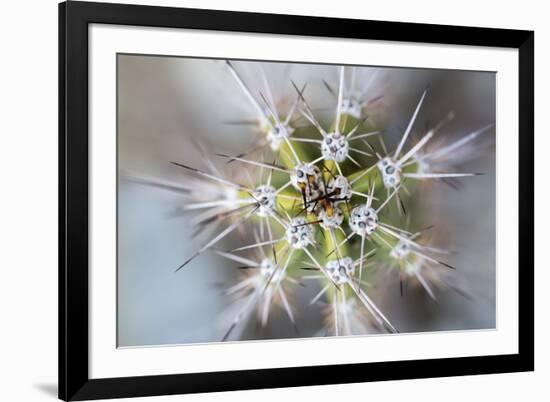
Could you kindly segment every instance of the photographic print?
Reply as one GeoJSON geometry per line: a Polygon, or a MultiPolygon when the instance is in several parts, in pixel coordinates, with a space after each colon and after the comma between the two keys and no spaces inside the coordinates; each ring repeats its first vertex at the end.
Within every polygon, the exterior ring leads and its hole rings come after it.
{"type": "Polygon", "coordinates": [[[495,72],[407,68],[403,66],[350,66],[272,61],[208,59],[132,54],[117,54],[117,343],[119,347],[157,346],[198,343],[397,334],[442,331],[490,330],[496,328],[495,149],[496,76],[495,72]]]}
{"type": "Polygon", "coordinates": [[[71,1],[59,4],[59,268],[58,334],[59,398],[66,400],[120,398],[534,371],[533,248],[534,32],[512,29],[365,20],[71,1]]]}

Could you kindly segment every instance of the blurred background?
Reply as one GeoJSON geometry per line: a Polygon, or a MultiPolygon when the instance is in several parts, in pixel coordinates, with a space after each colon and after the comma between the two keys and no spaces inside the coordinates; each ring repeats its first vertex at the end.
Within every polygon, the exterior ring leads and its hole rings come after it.
{"type": "MultiPolygon", "coordinates": [[[[183,200],[179,194],[123,180],[126,175],[179,183],[185,177],[169,161],[178,161],[203,169],[204,162],[189,141],[195,137],[211,144],[208,151],[236,154],[253,147],[256,137],[250,128],[225,123],[253,116],[249,103],[221,61],[214,60],[134,55],[118,55],[118,163],[119,173],[118,204],[118,345],[122,347],[220,341],[236,311],[235,303],[224,292],[224,284],[236,284],[239,272],[231,267],[237,265],[211,253],[205,253],[176,274],[174,270],[209,238],[193,237],[188,215],[178,212],[183,200]]],[[[431,184],[429,196],[422,199],[422,213],[427,224],[438,223],[438,245],[456,250],[448,261],[457,268],[455,276],[471,297],[452,291],[438,294],[438,303],[413,288],[401,297],[398,280],[371,289],[369,293],[400,332],[483,329],[496,327],[495,297],[496,277],[495,247],[495,139],[493,128],[476,154],[462,166],[464,171],[483,172],[483,176],[461,180],[459,191],[442,183],[431,184]]],[[[496,76],[489,72],[383,68],[370,90],[373,96],[383,95],[369,119],[386,130],[384,137],[390,149],[395,147],[424,89],[430,89],[411,134],[418,137],[453,110],[455,117],[438,135],[452,141],[495,121],[496,76]]],[[[276,96],[294,96],[290,78],[300,85],[307,83],[306,98],[321,114],[335,102],[323,84],[323,79],[336,86],[338,74],[336,66],[280,63],[263,63],[276,96]]],[[[308,304],[320,287],[309,283],[293,296],[300,337],[318,336],[322,321],[322,307],[308,304]]],[[[283,311],[275,308],[266,327],[262,329],[253,319],[238,328],[239,339],[272,339],[298,336],[283,311]]],[[[257,62],[234,62],[250,86],[258,85],[257,62]]],[[[243,245],[236,234],[223,240],[224,247],[243,245]]],[[[240,169],[237,165],[225,169],[240,169]]]]}

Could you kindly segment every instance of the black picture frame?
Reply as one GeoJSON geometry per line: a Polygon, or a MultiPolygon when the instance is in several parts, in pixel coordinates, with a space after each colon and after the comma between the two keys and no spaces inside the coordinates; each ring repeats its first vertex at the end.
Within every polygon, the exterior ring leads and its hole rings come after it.
{"type": "Polygon", "coordinates": [[[534,198],[534,32],[514,30],[297,16],[131,5],[71,1],[59,4],[59,398],[65,400],[82,400],[283,387],[512,372],[534,371],[534,198]],[[93,23],[157,27],[184,28],[222,31],[313,36],[514,48],[519,51],[519,259],[518,264],[519,286],[519,341],[517,354],[338,365],[306,367],[98,379],[89,379],[88,320],[88,67],[88,26],[93,23]]]}

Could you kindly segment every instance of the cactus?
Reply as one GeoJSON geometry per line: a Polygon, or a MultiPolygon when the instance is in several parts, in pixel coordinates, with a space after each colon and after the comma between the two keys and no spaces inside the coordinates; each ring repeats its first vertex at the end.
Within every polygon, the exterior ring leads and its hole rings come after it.
{"type": "Polygon", "coordinates": [[[225,73],[232,77],[237,91],[250,108],[254,130],[249,130],[256,142],[250,151],[232,155],[200,148],[208,170],[200,170],[181,161],[170,161],[182,174],[186,210],[194,214],[193,222],[199,234],[205,228],[215,227],[216,231],[191,255],[174,270],[200,269],[199,264],[190,264],[204,253],[214,253],[238,265],[243,274],[240,281],[226,288],[227,295],[243,301],[221,339],[232,339],[234,329],[256,316],[259,324],[266,325],[273,305],[281,308],[299,334],[300,319],[292,302],[304,283],[315,281],[321,289],[310,302],[324,304],[324,318],[318,325],[322,334],[349,335],[384,332],[394,333],[400,331],[369,293],[371,286],[384,287],[387,272],[398,274],[402,294],[407,282],[417,284],[432,299],[437,300],[437,289],[448,283],[448,289],[456,288],[448,278],[461,273],[446,261],[451,251],[437,244],[431,232],[431,222],[422,222],[422,215],[415,213],[423,193],[418,183],[439,181],[455,187],[461,179],[469,179],[482,173],[458,171],[455,167],[472,154],[473,144],[493,127],[491,123],[451,143],[437,134],[455,115],[451,112],[416,141],[410,137],[420,111],[430,96],[429,88],[419,94],[395,150],[387,151],[384,128],[373,123],[368,109],[382,97],[369,93],[373,83],[380,75],[380,69],[369,69],[368,77],[361,77],[362,68],[339,66],[337,82],[322,80],[332,105],[328,113],[318,113],[308,98],[308,83],[297,83],[287,78],[293,94],[282,102],[272,92],[268,75],[258,62],[257,71],[263,85],[262,90],[254,92],[241,76],[235,63],[224,60],[225,73]],[[228,164],[239,164],[248,177],[248,184],[241,184],[242,177],[230,177],[213,162],[213,158],[228,164]],[[240,231],[246,232],[249,242],[231,250],[223,249],[223,239],[240,231]],[[328,121],[319,115],[330,115],[328,121]]]}

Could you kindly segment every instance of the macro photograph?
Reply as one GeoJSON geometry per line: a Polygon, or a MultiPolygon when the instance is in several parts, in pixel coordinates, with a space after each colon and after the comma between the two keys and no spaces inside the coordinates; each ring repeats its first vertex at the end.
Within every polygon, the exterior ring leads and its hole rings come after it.
{"type": "Polygon", "coordinates": [[[118,53],[117,58],[117,340],[118,348],[227,342],[354,336],[400,336],[422,332],[491,330],[496,328],[496,76],[495,72],[356,65],[335,65],[279,61],[211,59],[118,53]]]}

